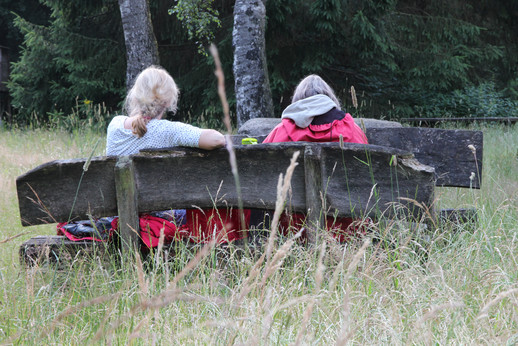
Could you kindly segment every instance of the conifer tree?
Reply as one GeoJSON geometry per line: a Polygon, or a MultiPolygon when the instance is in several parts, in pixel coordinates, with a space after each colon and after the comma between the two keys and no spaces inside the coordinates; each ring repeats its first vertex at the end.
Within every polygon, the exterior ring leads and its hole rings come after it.
{"type": "Polygon", "coordinates": [[[50,9],[51,15],[48,24],[34,24],[20,17],[15,18],[15,23],[25,38],[19,60],[12,63],[11,76],[8,86],[12,97],[12,104],[16,109],[15,120],[21,123],[26,122],[35,114],[40,121],[45,121],[51,114],[55,116],[71,114],[74,108],[91,102],[99,104],[103,103],[109,108],[117,108],[124,94],[125,59],[124,46],[119,9],[115,0],[99,0],[91,2],[71,2],[64,0],[46,0],[41,2],[50,9]]]}

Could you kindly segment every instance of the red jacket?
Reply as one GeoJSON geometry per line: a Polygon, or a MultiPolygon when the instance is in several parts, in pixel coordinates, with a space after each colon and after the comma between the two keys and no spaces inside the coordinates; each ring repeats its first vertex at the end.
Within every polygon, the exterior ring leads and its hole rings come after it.
{"type": "MultiPolygon", "coordinates": [[[[342,111],[335,109],[330,112],[335,116],[335,120],[329,120],[332,122],[322,124],[316,119],[308,127],[304,128],[298,127],[292,119],[284,118],[281,123],[274,128],[262,143],[302,141],[311,142],[338,142],[341,134],[344,142],[368,144],[366,136],[359,126],[354,121],[350,114],[347,113],[342,119],[336,119],[337,113],[342,111]]],[[[356,235],[365,233],[366,223],[347,217],[335,219],[329,215],[324,222],[327,229],[334,238],[341,242],[347,241],[356,235]]],[[[305,216],[299,213],[291,215],[285,213],[281,216],[280,225],[284,234],[293,233],[304,226],[305,216]]],[[[303,234],[303,240],[307,235],[303,234]]]]}
{"type": "Polygon", "coordinates": [[[312,124],[305,128],[298,127],[293,120],[285,118],[280,124],[276,126],[266,138],[263,143],[302,141],[311,142],[338,142],[342,134],[344,142],[368,144],[366,136],[359,126],[356,125],[351,115],[347,113],[343,119],[339,120],[335,120],[331,123],[316,125],[312,124]]]}

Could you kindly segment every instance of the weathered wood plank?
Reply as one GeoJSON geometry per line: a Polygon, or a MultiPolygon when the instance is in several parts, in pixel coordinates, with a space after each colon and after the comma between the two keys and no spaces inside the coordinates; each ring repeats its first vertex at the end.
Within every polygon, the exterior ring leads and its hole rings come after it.
{"type": "Polygon", "coordinates": [[[32,266],[36,264],[41,264],[45,262],[52,263],[60,263],[69,262],[77,256],[78,252],[83,252],[86,254],[96,254],[101,255],[105,253],[107,249],[107,244],[97,242],[89,240],[77,241],[72,241],[63,236],[36,236],[24,242],[19,249],[19,254],[20,262],[27,266],[32,266]]]}
{"type": "Polygon", "coordinates": [[[135,178],[135,173],[133,163],[130,156],[124,156],[119,158],[115,166],[115,181],[116,191],[119,222],[119,239],[122,251],[126,251],[130,250],[139,243],[138,235],[139,229],[139,206],[135,178]]]}
{"type": "MultiPolygon", "coordinates": [[[[261,144],[235,147],[242,190],[244,208],[275,209],[276,189],[279,174],[285,172],[294,151],[304,151],[306,147],[321,148],[327,169],[322,176],[323,186],[320,190],[324,192],[328,207],[332,208],[340,216],[378,215],[378,211],[373,205],[385,210],[388,204],[400,197],[410,198],[422,203],[430,203],[433,197],[434,181],[433,168],[423,165],[411,160],[412,154],[406,151],[386,147],[348,143],[341,150],[338,143],[294,143],[261,144]],[[334,167],[343,167],[347,167],[347,174],[335,172],[334,167]],[[376,184],[379,194],[371,197],[371,187],[376,184]],[[390,160],[396,160],[399,164],[395,167],[390,165],[390,160]]],[[[148,152],[134,157],[137,175],[137,184],[141,211],[147,211],[171,208],[188,208],[194,205],[203,208],[215,206],[237,205],[237,196],[228,161],[228,154],[224,149],[208,152],[195,149],[175,148],[170,152],[148,152]],[[188,182],[176,168],[180,166],[192,175],[188,182]],[[212,195],[212,201],[206,197],[212,195]]],[[[304,162],[300,162],[292,177],[290,194],[287,206],[291,211],[307,212],[305,166],[304,162]]]]}
{"type": "MultiPolygon", "coordinates": [[[[346,143],[341,150],[338,143],[302,143],[298,142],[236,146],[235,150],[243,199],[244,208],[275,209],[278,175],[285,172],[295,151],[305,152],[306,148],[321,148],[324,171],[322,175],[322,181],[327,207],[333,208],[341,216],[376,215],[377,210],[372,208],[375,201],[381,209],[401,196],[415,199],[422,203],[428,203],[433,193],[433,168],[409,164],[411,153],[398,149],[378,146],[346,143]],[[375,183],[378,195],[371,196],[371,188],[375,183]],[[396,159],[398,163],[396,167],[390,165],[390,161],[396,159]]],[[[209,151],[198,149],[177,147],[167,151],[148,151],[132,157],[137,191],[139,212],[162,210],[170,208],[188,208],[195,206],[203,208],[233,206],[238,206],[236,189],[228,160],[228,152],[224,149],[209,151]]],[[[57,161],[41,166],[22,176],[17,180],[20,203],[20,215],[26,225],[67,220],[83,166],[84,160],[57,161]],[[35,198],[30,185],[39,197],[39,204],[27,202],[28,198],[35,198]],[[47,215],[39,206],[45,206],[52,218],[47,215]]],[[[115,161],[113,157],[94,158],[83,179],[73,213],[74,218],[86,218],[89,213],[94,217],[118,215],[114,174],[115,161]]],[[[305,162],[300,162],[293,175],[290,194],[286,205],[293,211],[307,212],[305,162]]]]}
{"type": "MultiPolygon", "coordinates": [[[[366,127],[366,135],[370,144],[398,148],[412,152],[418,161],[435,168],[437,179],[436,186],[447,186],[480,188],[483,156],[483,133],[479,131],[459,130],[450,130],[413,127],[396,127],[380,128],[366,127]],[[476,160],[474,155],[467,145],[473,145],[476,149],[476,160]],[[470,180],[471,172],[475,172],[475,178],[470,180]]],[[[233,142],[238,145],[245,136],[232,136],[233,142]]],[[[260,143],[266,136],[257,136],[260,143]]]]}
{"type": "Polygon", "coordinates": [[[95,217],[117,215],[117,209],[114,179],[114,168],[117,157],[97,157],[92,160],[79,185],[83,171],[83,167],[86,159],[63,160],[53,161],[39,166],[17,178],[16,182],[21,221],[24,226],[39,224],[68,221],[69,217],[74,220],[88,219],[88,215],[95,217]],[[78,196],[74,203],[76,192],[78,196]],[[72,205],[74,208],[71,214],[72,205]]]}
{"type": "Polygon", "coordinates": [[[480,188],[483,156],[483,133],[479,131],[434,129],[413,127],[411,128],[367,128],[366,133],[370,144],[381,145],[407,150],[414,153],[416,159],[423,164],[434,167],[437,179],[436,186],[442,186],[465,187],[480,188]],[[475,156],[470,149],[468,145],[473,145],[476,150],[475,156]],[[472,171],[475,176],[471,181],[472,171]]]}
{"type": "Polygon", "coordinates": [[[441,222],[450,222],[454,224],[475,223],[475,225],[478,221],[478,216],[476,208],[472,208],[464,209],[466,208],[458,209],[454,209],[450,208],[448,209],[441,209],[438,214],[439,218],[441,222]]]}
{"type": "Polygon", "coordinates": [[[322,162],[321,147],[317,146],[305,146],[304,159],[305,185],[306,208],[309,228],[307,232],[308,240],[311,244],[316,242],[317,232],[321,224],[321,217],[323,208],[322,203],[323,194],[322,167],[322,162]]]}
{"type": "Polygon", "coordinates": [[[377,217],[381,214],[392,215],[399,209],[398,213],[410,214],[418,217],[424,211],[416,207],[413,201],[429,207],[433,200],[435,183],[434,178],[434,171],[432,167],[421,164],[410,155],[395,155],[378,150],[368,150],[368,145],[362,150],[341,150],[336,146],[324,148],[322,155],[323,167],[323,177],[328,177],[324,183],[326,206],[330,212],[343,216],[363,217],[367,215],[377,217]]]}
{"type": "MultiPolygon", "coordinates": [[[[140,207],[142,211],[160,210],[173,207],[182,208],[188,208],[194,205],[203,208],[209,208],[215,206],[238,205],[236,190],[229,162],[229,153],[224,149],[211,151],[189,148],[174,148],[169,151],[164,151],[159,153],[151,151],[133,157],[135,163],[140,207]]],[[[285,145],[278,147],[261,145],[235,146],[235,152],[244,206],[262,209],[274,209],[275,205],[277,181],[280,173],[285,173],[294,152],[298,150],[304,150],[304,145],[285,145]]],[[[293,189],[293,198],[305,206],[304,187],[293,189]]],[[[304,177],[304,170],[295,169],[293,179],[300,187],[304,177]]]]}

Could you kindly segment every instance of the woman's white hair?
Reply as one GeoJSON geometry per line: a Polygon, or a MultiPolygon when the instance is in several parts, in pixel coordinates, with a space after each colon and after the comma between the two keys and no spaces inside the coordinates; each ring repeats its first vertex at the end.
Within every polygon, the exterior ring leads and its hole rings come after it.
{"type": "Polygon", "coordinates": [[[160,115],[167,109],[173,112],[176,112],[179,93],[177,86],[173,79],[166,70],[158,66],[150,66],[141,72],[137,77],[133,86],[128,93],[125,103],[125,108],[129,116],[139,115],[150,118],[154,118],[160,115]]]}
{"type": "Polygon", "coordinates": [[[145,135],[147,131],[147,123],[151,120],[160,117],[167,109],[173,112],[176,112],[179,93],[179,89],[173,79],[166,70],[158,66],[150,66],[141,72],[137,77],[133,86],[128,93],[124,106],[129,116],[138,116],[132,124],[133,131],[139,138],[145,135]]]}
{"type": "Polygon", "coordinates": [[[306,77],[300,82],[296,88],[292,97],[292,103],[312,96],[322,94],[328,96],[336,104],[338,109],[340,109],[340,103],[333,90],[320,76],[313,74],[306,77]]]}

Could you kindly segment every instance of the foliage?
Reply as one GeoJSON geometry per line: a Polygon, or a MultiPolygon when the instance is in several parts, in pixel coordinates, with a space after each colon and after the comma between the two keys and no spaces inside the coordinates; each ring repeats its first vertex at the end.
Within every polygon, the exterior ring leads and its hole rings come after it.
{"type": "Polygon", "coordinates": [[[24,1],[14,0],[0,0],[0,31],[2,34],[0,37],[0,45],[9,48],[11,61],[16,61],[19,57],[19,51],[18,47],[23,43],[23,37],[19,30],[15,27],[14,22],[16,15],[18,15],[35,24],[43,24],[47,23],[49,16],[49,9],[41,4],[38,0],[28,0],[24,1]]]}
{"type": "Polygon", "coordinates": [[[448,94],[436,94],[428,97],[428,103],[420,107],[416,107],[417,113],[422,116],[437,117],[518,117],[518,101],[515,101],[505,96],[503,91],[497,91],[494,83],[489,82],[483,83],[478,86],[470,86],[460,90],[456,90],[448,94]]]}
{"type": "Polygon", "coordinates": [[[213,0],[177,0],[176,5],[167,12],[170,14],[175,14],[180,21],[184,24],[187,30],[189,40],[194,40],[198,48],[198,52],[206,55],[206,51],[204,50],[204,46],[213,41],[215,37],[213,30],[214,27],[220,27],[221,23],[218,17],[219,15],[218,11],[213,6],[213,0]]]}
{"type": "Polygon", "coordinates": [[[30,23],[20,17],[16,18],[15,23],[25,38],[20,60],[12,64],[11,77],[8,85],[12,99],[12,105],[18,109],[17,119],[19,123],[28,122],[34,112],[39,114],[40,119],[49,119],[49,113],[68,115],[74,108],[77,100],[91,100],[95,103],[103,103],[110,109],[117,107],[124,93],[124,51],[120,39],[122,35],[120,24],[112,19],[118,9],[116,1],[101,1],[96,8],[91,4],[84,6],[84,15],[78,2],[76,7],[71,2],[68,8],[62,8],[63,4],[58,1],[48,1],[44,2],[52,11],[49,25],[38,25],[30,23]]]}
{"type": "MultiPolygon", "coordinates": [[[[72,132],[78,129],[88,129],[94,132],[101,133],[105,132],[109,120],[111,120],[112,116],[110,112],[104,104],[95,104],[90,100],[84,100],[80,101],[76,99],[76,106],[71,110],[71,114],[65,114],[62,112],[53,112],[49,113],[49,119],[47,125],[48,128],[53,129],[57,129],[61,131],[65,131],[72,132]]],[[[40,127],[46,125],[41,123],[40,127]]],[[[34,127],[34,123],[30,125],[34,127]]]]}
{"type": "MultiPolygon", "coordinates": [[[[328,0],[267,0],[266,49],[270,83],[276,115],[289,103],[294,87],[306,74],[317,73],[330,83],[341,99],[346,110],[352,110],[349,92],[351,85],[356,89],[363,116],[393,118],[435,113],[463,115],[460,106],[455,110],[447,104],[473,88],[485,88],[491,84],[501,103],[512,105],[518,98],[518,24],[513,13],[518,12],[518,3],[501,0],[494,1],[456,0],[451,1],[363,0],[354,1],[328,0]]],[[[99,0],[84,2],[71,2],[63,0],[41,0],[51,17],[35,19],[22,10],[16,22],[25,37],[19,60],[14,63],[10,87],[18,121],[26,121],[34,111],[44,120],[49,112],[67,114],[75,107],[75,100],[89,99],[114,111],[124,97],[125,56],[118,7],[116,0],[99,0]]],[[[232,2],[217,0],[178,1],[175,6],[156,0],[150,0],[152,20],[157,38],[161,63],[174,77],[182,90],[177,118],[199,124],[203,122],[218,126],[222,107],[216,92],[212,58],[197,52],[209,41],[214,41],[218,47],[224,68],[229,103],[234,106],[232,66],[233,55],[231,39],[233,20],[232,2]]],[[[2,0],[12,8],[20,6],[9,0],[2,0]]],[[[7,12],[0,11],[0,18],[5,18],[7,12]]],[[[504,116],[512,113],[498,111],[504,116]]]]}
{"type": "MultiPolygon", "coordinates": [[[[151,2],[153,22],[167,23],[171,30],[167,32],[154,31],[160,36],[159,45],[161,63],[172,75],[179,86],[181,91],[178,107],[178,113],[171,119],[176,119],[196,125],[203,125],[220,129],[224,128],[221,102],[217,93],[217,86],[214,72],[215,66],[211,55],[198,53],[199,46],[190,40],[186,32],[185,25],[174,16],[169,16],[158,8],[154,8],[151,2]]],[[[235,98],[233,90],[233,83],[232,64],[233,60],[232,43],[233,7],[231,2],[225,5],[214,3],[222,25],[214,29],[215,40],[223,66],[227,96],[230,106],[235,110],[235,98]]],[[[232,111],[232,122],[236,124],[235,112],[232,111]]]]}
{"type": "Polygon", "coordinates": [[[353,84],[358,92],[373,101],[373,106],[363,107],[368,116],[399,116],[414,112],[415,105],[422,106],[432,101],[422,95],[445,94],[472,84],[477,85],[489,77],[494,77],[496,70],[491,66],[504,56],[503,49],[483,34],[486,30],[476,20],[477,8],[469,5],[465,8],[466,1],[416,3],[409,1],[375,1],[365,0],[345,3],[340,1],[288,1],[273,0],[268,2],[268,26],[267,49],[273,95],[282,95],[284,100],[281,108],[286,105],[294,85],[307,73],[320,73],[344,99],[348,99],[347,92],[353,84]]]}

